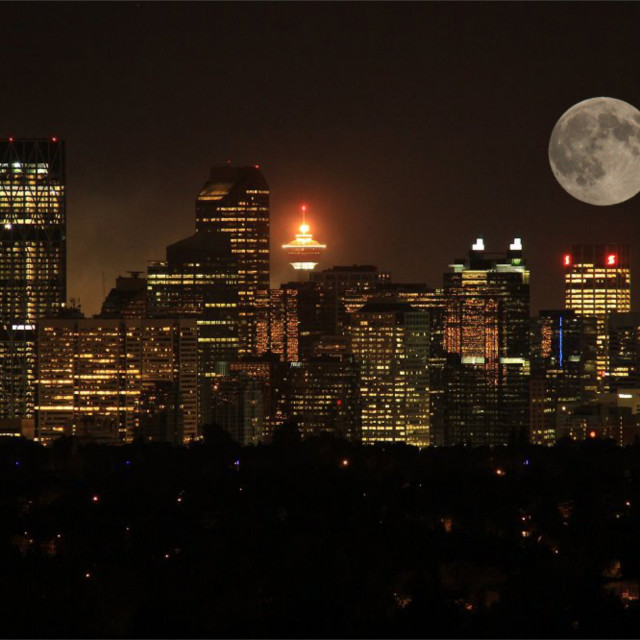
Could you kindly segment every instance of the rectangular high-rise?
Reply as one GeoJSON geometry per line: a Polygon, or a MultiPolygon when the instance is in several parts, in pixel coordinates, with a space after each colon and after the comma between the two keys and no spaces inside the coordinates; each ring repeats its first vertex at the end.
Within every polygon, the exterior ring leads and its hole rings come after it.
{"type": "Polygon", "coordinates": [[[403,442],[423,447],[429,445],[429,386],[428,367],[429,345],[429,316],[426,312],[415,310],[410,304],[389,302],[369,302],[352,315],[349,331],[353,356],[359,367],[360,381],[361,424],[362,442],[368,444],[379,442],[403,442]]]}
{"type": "Polygon", "coordinates": [[[211,420],[210,381],[224,372],[228,362],[236,360],[239,352],[238,309],[238,265],[231,252],[229,235],[212,232],[197,232],[191,236],[168,246],[165,261],[150,263],[148,267],[146,296],[148,316],[156,318],[192,318],[197,322],[200,387],[200,424],[211,420]]]}
{"type": "Polygon", "coordinates": [[[597,390],[596,363],[596,323],[594,318],[578,315],[572,310],[543,310],[532,322],[531,340],[530,435],[533,444],[554,445],[560,428],[568,421],[573,408],[595,399],[597,390]]]}
{"type": "Polygon", "coordinates": [[[34,409],[36,322],[41,318],[58,314],[66,299],[66,207],[64,143],[55,138],[29,139],[9,139],[0,140],[0,362],[0,419],[32,418],[34,409]]]}
{"type": "Polygon", "coordinates": [[[625,313],[630,311],[630,276],[629,245],[609,243],[589,245],[572,245],[571,250],[564,255],[563,262],[565,269],[565,306],[580,315],[596,318],[597,328],[597,372],[599,382],[604,390],[609,371],[608,336],[608,321],[610,314],[616,312],[625,313]]]}
{"type": "Polygon", "coordinates": [[[608,352],[609,356],[610,374],[607,379],[607,387],[610,392],[615,392],[626,389],[640,389],[640,313],[612,313],[609,317],[608,328],[609,348],[608,352]]]}
{"type": "Polygon", "coordinates": [[[529,271],[523,259],[521,240],[515,239],[506,253],[492,254],[485,252],[483,240],[479,238],[470,250],[468,260],[460,260],[451,265],[452,271],[444,276],[445,317],[444,322],[444,347],[447,357],[444,438],[445,444],[501,445],[516,437],[526,437],[529,411],[529,271]]]}
{"type": "Polygon", "coordinates": [[[262,292],[258,300],[256,325],[257,345],[256,349],[259,356],[269,352],[275,354],[284,362],[294,362],[299,360],[299,317],[298,290],[289,288],[284,285],[280,288],[262,292]]]}
{"type": "Polygon", "coordinates": [[[306,362],[291,363],[289,374],[289,415],[297,424],[303,437],[323,433],[330,433],[354,441],[360,440],[360,411],[358,373],[358,367],[351,356],[343,358],[327,356],[311,358],[306,362]]]}
{"type": "Polygon", "coordinates": [[[256,308],[259,292],[268,290],[270,285],[269,222],[269,187],[259,167],[236,167],[226,166],[212,168],[210,176],[198,195],[196,205],[196,228],[198,232],[217,232],[229,234],[231,242],[231,251],[238,263],[239,325],[239,355],[250,355],[256,353],[256,308]]]}

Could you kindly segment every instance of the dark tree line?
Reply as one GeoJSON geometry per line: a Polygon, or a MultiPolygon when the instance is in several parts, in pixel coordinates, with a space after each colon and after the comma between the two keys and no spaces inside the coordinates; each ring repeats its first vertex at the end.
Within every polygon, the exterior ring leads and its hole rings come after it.
{"type": "Polygon", "coordinates": [[[290,424],[267,445],[242,449],[216,428],[206,430],[206,442],[183,448],[138,443],[122,447],[83,446],[64,438],[48,449],[24,440],[0,443],[0,616],[4,637],[637,637],[640,630],[638,583],[640,569],[640,447],[620,448],[606,442],[567,443],[547,450],[515,443],[505,449],[417,449],[400,445],[362,447],[327,435],[302,441],[290,424]]]}

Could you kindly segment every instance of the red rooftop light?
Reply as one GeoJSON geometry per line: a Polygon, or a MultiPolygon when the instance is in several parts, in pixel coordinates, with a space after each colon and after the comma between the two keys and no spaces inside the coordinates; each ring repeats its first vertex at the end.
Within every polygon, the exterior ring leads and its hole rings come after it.
{"type": "Polygon", "coordinates": [[[565,254],[564,257],[564,265],[566,266],[570,266],[571,264],[571,254],[565,254]]]}
{"type": "Polygon", "coordinates": [[[56,137],[52,137],[51,140],[52,142],[56,143],[58,142],[58,138],[56,137]]]}

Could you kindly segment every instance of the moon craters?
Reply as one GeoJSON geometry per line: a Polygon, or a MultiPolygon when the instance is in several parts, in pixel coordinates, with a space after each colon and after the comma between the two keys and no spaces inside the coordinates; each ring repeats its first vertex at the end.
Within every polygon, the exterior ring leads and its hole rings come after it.
{"type": "Polygon", "coordinates": [[[581,201],[595,205],[609,205],[623,202],[640,192],[640,111],[623,101],[611,98],[593,98],[574,105],[559,119],[553,130],[549,145],[549,158],[552,170],[560,185],[571,195],[581,201]]]}

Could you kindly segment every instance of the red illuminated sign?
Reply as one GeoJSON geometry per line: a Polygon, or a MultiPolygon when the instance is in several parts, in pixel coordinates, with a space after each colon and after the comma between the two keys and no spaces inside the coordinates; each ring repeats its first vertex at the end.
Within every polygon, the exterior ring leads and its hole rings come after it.
{"type": "Polygon", "coordinates": [[[617,264],[617,255],[615,254],[608,254],[606,260],[606,262],[608,266],[612,266],[617,264]]]}
{"type": "Polygon", "coordinates": [[[565,254],[564,257],[564,265],[566,266],[570,266],[571,264],[571,255],[569,254],[565,254]]]}

